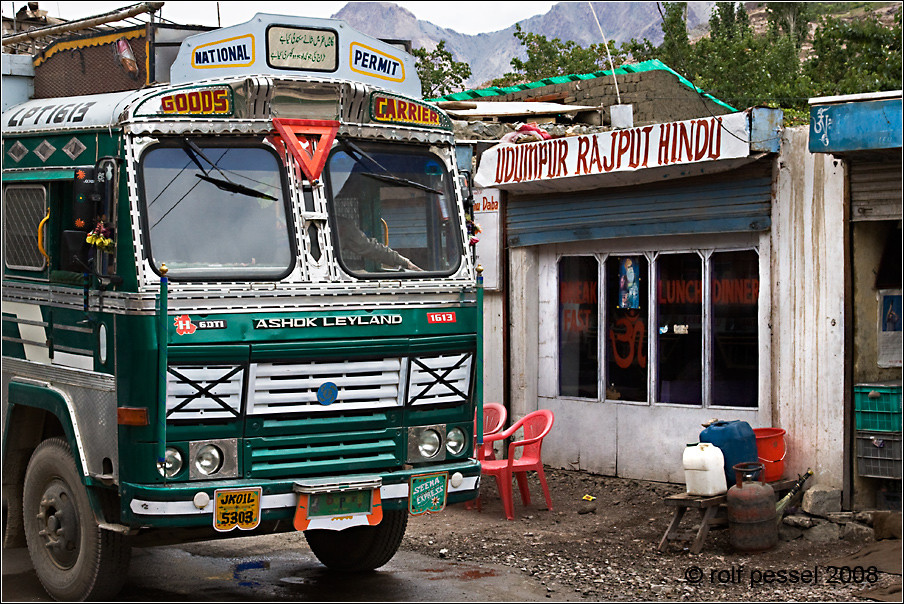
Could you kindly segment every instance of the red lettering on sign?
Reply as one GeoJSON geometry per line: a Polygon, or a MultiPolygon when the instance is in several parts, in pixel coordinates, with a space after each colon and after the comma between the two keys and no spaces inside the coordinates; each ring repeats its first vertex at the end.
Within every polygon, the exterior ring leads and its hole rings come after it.
{"type": "Polygon", "coordinates": [[[161,111],[166,114],[177,114],[175,113],[200,115],[219,114],[225,114],[230,113],[228,93],[226,89],[208,89],[170,95],[161,98],[161,111]]]}

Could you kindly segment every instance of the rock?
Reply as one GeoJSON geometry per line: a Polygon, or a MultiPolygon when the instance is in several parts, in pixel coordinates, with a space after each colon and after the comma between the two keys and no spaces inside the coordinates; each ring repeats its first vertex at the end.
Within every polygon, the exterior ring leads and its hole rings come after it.
{"type": "Polygon", "coordinates": [[[827,519],[831,521],[836,523],[843,524],[852,521],[854,516],[853,512],[831,512],[826,515],[827,519]]]}
{"type": "Polygon", "coordinates": [[[848,522],[841,526],[841,538],[850,541],[867,541],[873,537],[873,529],[857,522],[848,522]]]}
{"type": "Polygon", "coordinates": [[[854,514],[853,519],[856,522],[870,526],[872,526],[873,522],[873,511],[861,511],[854,514]]]}
{"type": "Polygon", "coordinates": [[[597,504],[593,501],[582,501],[577,510],[577,514],[582,514],[595,513],[597,508],[597,504]]]}
{"type": "Polygon", "coordinates": [[[841,530],[838,525],[830,522],[826,522],[817,525],[807,530],[803,534],[803,538],[808,541],[819,543],[827,543],[837,541],[840,537],[841,530]]]}
{"type": "Polygon", "coordinates": [[[877,511],[873,513],[873,529],[876,540],[889,539],[896,539],[900,540],[902,537],[902,512],[877,511]]]}
{"type": "Polygon", "coordinates": [[[830,513],[837,512],[841,512],[841,490],[827,487],[815,486],[804,492],[802,504],[803,511],[809,514],[817,516],[825,517],[830,513]]]}
{"type": "Polygon", "coordinates": [[[782,523],[787,526],[799,529],[808,529],[814,526],[814,520],[808,516],[795,514],[795,515],[786,516],[783,520],[782,523]]]}
{"type": "Polygon", "coordinates": [[[779,538],[783,541],[792,541],[801,537],[804,531],[798,528],[784,524],[780,524],[778,528],[778,532],[779,538]]]}

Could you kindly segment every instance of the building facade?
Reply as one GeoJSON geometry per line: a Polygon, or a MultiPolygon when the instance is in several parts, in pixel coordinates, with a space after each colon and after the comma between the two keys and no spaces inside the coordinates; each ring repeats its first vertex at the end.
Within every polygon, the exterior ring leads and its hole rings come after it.
{"type": "MultiPolygon", "coordinates": [[[[847,164],[830,154],[810,152],[808,128],[782,128],[781,115],[769,110],[750,110],[722,116],[644,125],[611,133],[492,148],[482,154],[477,182],[502,198],[506,269],[503,322],[507,402],[515,418],[540,407],[554,410],[557,422],[544,450],[544,460],[553,465],[637,479],[683,482],[682,454],[686,443],[697,442],[702,425],[714,419],[747,421],[751,426],[786,429],[785,475],[793,477],[812,467],[816,483],[842,491],[849,506],[854,488],[852,339],[854,282],[848,278],[851,235],[848,195],[851,180],[847,164]]],[[[898,237],[900,241],[900,184],[897,180],[898,237]]],[[[891,379],[894,370],[868,379],[891,379]]]]}

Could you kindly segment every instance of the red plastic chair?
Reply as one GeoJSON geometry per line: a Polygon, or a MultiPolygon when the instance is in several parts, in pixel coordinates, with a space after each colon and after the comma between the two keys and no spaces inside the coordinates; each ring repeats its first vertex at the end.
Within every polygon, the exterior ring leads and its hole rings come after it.
{"type": "MultiPolygon", "coordinates": [[[[484,438],[489,435],[497,433],[503,429],[507,419],[507,412],[505,407],[501,403],[490,402],[483,405],[483,434],[484,438]]],[[[495,452],[491,443],[484,442],[482,445],[475,445],[475,456],[479,461],[495,459],[495,452]]],[[[475,417],[475,435],[476,433],[476,419],[475,417]]]]}
{"type": "Polygon", "coordinates": [[[523,429],[524,439],[509,443],[507,459],[482,461],[482,474],[494,476],[504,506],[506,517],[510,520],[514,520],[514,511],[512,487],[512,476],[517,480],[523,505],[531,504],[526,475],[528,471],[536,471],[542,487],[548,510],[554,509],[545,477],[541,455],[542,441],[551,429],[554,421],[554,413],[549,410],[538,410],[527,415],[505,431],[485,436],[484,440],[486,444],[512,437],[517,431],[523,429]],[[517,450],[521,448],[521,456],[516,459],[517,450]]]}
{"type": "MultiPolygon", "coordinates": [[[[483,434],[484,438],[492,434],[498,433],[505,425],[507,418],[507,411],[505,407],[499,403],[492,402],[483,404],[483,434]]],[[[487,460],[496,460],[495,453],[492,443],[477,444],[475,439],[474,455],[477,460],[483,462],[487,460]]],[[[466,509],[473,509],[475,504],[479,512],[481,509],[481,502],[479,494],[474,502],[467,502],[465,505],[466,509]]],[[[475,428],[474,433],[477,434],[476,411],[475,414],[475,428]]]]}

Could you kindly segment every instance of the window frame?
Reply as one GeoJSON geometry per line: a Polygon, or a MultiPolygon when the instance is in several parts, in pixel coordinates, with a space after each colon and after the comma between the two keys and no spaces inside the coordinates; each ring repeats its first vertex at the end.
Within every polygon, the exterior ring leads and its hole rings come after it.
{"type": "MultiPolygon", "coordinates": [[[[40,266],[26,266],[10,264],[6,246],[10,244],[9,221],[8,214],[10,207],[8,194],[9,190],[33,189],[38,190],[42,193],[43,199],[41,217],[35,226],[36,230],[48,215],[49,205],[49,193],[47,185],[33,182],[14,182],[3,184],[3,202],[2,219],[4,227],[3,244],[3,263],[5,272],[14,271],[26,273],[28,278],[39,278],[38,274],[43,274],[42,281],[46,276],[51,264],[46,256],[41,255],[42,262],[40,266]]],[[[42,227],[45,252],[49,247],[48,236],[52,231],[49,227],[52,217],[46,221],[42,227]]],[[[47,251],[48,256],[51,251],[47,251]]]]}
{"type": "Polygon", "coordinates": [[[552,298],[541,303],[553,304],[556,310],[554,323],[556,331],[554,358],[555,376],[553,398],[578,401],[678,408],[692,410],[708,409],[759,410],[764,406],[763,391],[767,386],[762,379],[763,357],[769,353],[764,348],[763,338],[769,337],[760,324],[764,317],[764,306],[769,304],[762,285],[769,280],[762,263],[763,254],[768,254],[768,247],[761,242],[753,242],[712,246],[671,246],[641,251],[631,248],[594,252],[557,250],[547,258],[555,272],[556,290],[552,298]],[[714,358],[715,334],[713,322],[714,312],[712,295],[713,255],[727,252],[752,252],[756,258],[759,293],[756,301],[758,366],[756,382],[756,406],[720,405],[713,403],[714,358]],[[702,324],[702,404],[661,402],[659,398],[660,376],[658,323],[660,312],[657,298],[659,262],[663,255],[696,254],[701,258],[703,287],[701,320],[702,324]],[[606,336],[609,307],[607,297],[607,262],[613,257],[644,256],[648,259],[647,274],[647,322],[649,329],[647,345],[648,363],[647,401],[636,401],[607,398],[609,352],[606,336]],[[559,268],[562,258],[591,256],[597,258],[599,327],[598,375],[600,381],[597,398],[576,397],[561,394],[559,370],[561,360],[559,346],[559,268]]]}
{"type": "MultiPolygon", "coordinates": [[[[280,273],[256,276],[252,274],[228,273],[221,275],[176,275],[170,270],[166,277],[171,281],[206,283],[278,282],[283,280],[294,272],[299,263],[298,236],[296,228],[295,206],[289,187],[286,167],[278,152],[262,138],[251,137],[231,138],[226,139],[207,136],[191,137],[191,141],[202,148],[257,149],[267,152],[272,156],[280,181],[281,201],[284,207],[287,232],[287,240],[290,246],[288,266],[280,273]]],[[[138,156],[136,166],[138,186],[138,202],[140,210],[142,257],[151,271],[158,276],[163,276],[155,261],[151,239],[151,231],[145,182],[145,161],[148,155],[158,149],[180,149],[180,138],[167,136],[157,139],[143,148],[138,156]]],[[[208,171],[216,171],[212,168],[208,171]]]]}
{"type": "Polygon", "coordinates": [[[396,281],[431,278],[446,278],[455,275],[466,261],[465,256],[468,252],[461,235],[462,225],[459,213],[459,204],[454,183],[454,171],[442,155],[435,152],[432,147],[417,145],[407,145],[367,139],[356,139],[349,137],[349,141],[362,147],[367,153],[382,152],[433,158],[444,168],[444,196],[448,199],[451,225],[449,230],[458,250],[457,261],[448,269],[440,271],[430,270],[397,272],[393,271],[377,272],[353,269],[346,263],[342,253],[342,242],[339,233],[336,197],[330,165],[335,155],[341,152],[351,156],[341,143],[334,146],[328,157],[323,170],[323,179],[326,185],[326,201],[329,229],[328,239],[333,260],[347,276],[363,281],[396,281]]]}

